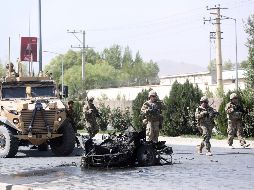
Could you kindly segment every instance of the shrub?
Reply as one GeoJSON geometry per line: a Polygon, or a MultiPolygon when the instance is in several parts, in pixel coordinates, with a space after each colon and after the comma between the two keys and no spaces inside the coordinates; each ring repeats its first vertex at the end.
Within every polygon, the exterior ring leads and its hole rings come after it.
{"type": "Polygon", "coordinates": [[[198,131],[196,126],[197,124],[195,118],[195,111],[199,103],[201,96],[202,98],[202,93],[200,89],[196,86],[194,87],[188,80],[183,84],[181,84],[176,81],[172,86],[169,97],[165,97],[164,102],[166,106],[166,109],[163,114],[164,118],[164,123],[162,131],[165,135],[176,136],[186,134],[196,134],[198,131]]]}
{"type": "Polygon", "coordinates": [[[148,100],[148,95],[150,90],[153,90],[151,89],[147,90],[142,90],[142,92],[138,93],[137,97],[133,100],[132,106],[133,116],[133,124],[135,129],[139,131],[141,131],[144,126],[142,122],[142,119],[140,115],[141,108],[144,103],[144,102],[148,100]]]}
{"type": "Polygon", "coordinates": [[[111,116],[112,127],[117,131],[121,132],[125,130],[131,125],[131,121],[132,119],[130,113],[127,109],[124,112],[118,107],[114,109],[112,109],[111,116]]]}
{"type": "Polygon", "coordinates": [[[105,104],[104,103],[100,103],[99,106],[98,111],[99,109],[100,117],[98,120],[98,124],[100,128],[100,130],[104,131],[107,130],[107,127],[109,123],[109,121],[111,110],[109,106],[105,106],[105,104]]]}

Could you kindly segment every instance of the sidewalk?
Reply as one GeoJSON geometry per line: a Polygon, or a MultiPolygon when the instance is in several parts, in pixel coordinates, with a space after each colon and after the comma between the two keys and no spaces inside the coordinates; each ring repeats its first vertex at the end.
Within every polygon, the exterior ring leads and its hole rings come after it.
{"type": "MultiPolygon", "coordinates": [[[[166,137],[160,136],[159,139],[161,141],[165,141],[170,145],[183,145],[190,146],[194,146],[199,145],[202,139],[200,138],[194,138],[176,137],[166,137]]],[[[211,139],[210,142],[212,147],[219,147],[226,148],[228,147],[227,140],[223,140],[211,139]]],[[[238,139],[234,139],[234,144],[232,145],[236,148],[240,148],[241,147],[238,139]]],[[[254,141],[252,140],[245,140],[250,144],[249,148],[254,148],[254,141]]]]}
{"type": "MultiPolygon", "coordinates": [[[[199,145],[202,139],[200,138],[192,138],[177,136],[179,137],[173,137],[159,136],[159,141],[166,141],[167,144],[172,145],[179,145],[190,146],[194,146],[199,145]]],[[[226,139],[222,140],[212,139],[209,141],[211,142],[211,146],[214,147],[228,148],[227,140],[226,139]]],[[[238,139],[234,139],[234,144],[232,145],[236,148],[241,148],[240,144],[238,139]]],[[[254,140],[245,140],[251,145],[247,148],[254,148],[254,140]]],[[[102,140],[102,135],[104,134],[97,134],[95,137],[96,140],[102,140]]],[[[86,133],[82,134],[83,135],[86,133]]]]}

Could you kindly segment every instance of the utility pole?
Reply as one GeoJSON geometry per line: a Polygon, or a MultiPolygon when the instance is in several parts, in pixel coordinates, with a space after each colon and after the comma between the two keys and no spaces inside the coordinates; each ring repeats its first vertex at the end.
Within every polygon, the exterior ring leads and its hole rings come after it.
{"type": "Polygon", "coordinates": [[[41,0],[39,0],[39,4],[38,2],[39,6],[39,40],[40,38],[39,47],[39,73],[41,76],[42,72],[42,40],[41,25],[41,0]]]}
{"type": "Polygon", "coordinates": [[[74,30],[72,31],[67,30],[67,33],[72,33],[75,37],[82,45],[81,47],[80,45],[75,47],[74,46],[70,46],[73,48],[77,48],[81,49],[82,59],[82,81],[85,81],[85,56],[86,52],[85,51],[86,47],[85,46],[85,30],[81,31],[78,31],[78,32],[74,30]],[[80,33],[78,34],[82,33],[83,39],[82,41],[78,38],[76,34],[78,33],[80,33]]]}
{"type": "Polygon", "coordinates": [[[221,12],[220,14],[221,9],[228,9],[226,8],[221,8],[220,5],[216,6],[216,5],[212,8],[208,8],[207,6],[207,10],[211,11],[210,13],[211,15],[215,15],[215,17],[214,19],[206,20],[204,18],[204,24],[206,21],[210,21],[212,20],[216,21],[212,24],[214,24],[216,29],[215,32],[216,36],[215,37],[216,61],[216,66],[217,84],[217,88],[223,90],[222,70],[222,61],[221,44],[221,30],[220,26],[221,22],[221,12]]]}

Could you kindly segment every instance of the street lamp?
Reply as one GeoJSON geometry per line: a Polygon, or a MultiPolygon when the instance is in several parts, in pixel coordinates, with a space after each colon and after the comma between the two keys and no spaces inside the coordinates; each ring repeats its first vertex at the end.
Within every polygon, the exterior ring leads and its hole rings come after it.
{"type": "Polygon", "coordinates": [[[42,52],[49,53],[59,55],[61,58],[61,70],[62,74],[61,83],[61,90],[62,96],[63,98],[64,91],[63,93],[64,89],[64,74],[63,59],[63,55],[59,53],[50,51],[44,51],[42,52]]]}
{"type": "Polygon", "coordinates": [[[238,91],[238,59],[237,44],[237,20],[234,18],[228,17],[224,17],[224,19],[229,19],[234,20],[235,26],[235,65],[236,79],[235,84],[236,82],[236,91],[238,91]]]}

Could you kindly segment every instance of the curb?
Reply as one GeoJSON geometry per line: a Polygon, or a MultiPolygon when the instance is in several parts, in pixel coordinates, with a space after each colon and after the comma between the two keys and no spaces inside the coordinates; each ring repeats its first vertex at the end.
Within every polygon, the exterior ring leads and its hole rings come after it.
{"type": "Polygon", "coordinates": [[[33,190],[33,188],[28,186],[19,185],[15,185],[4,183],[0,183],[0,190],[33,190]]]}

